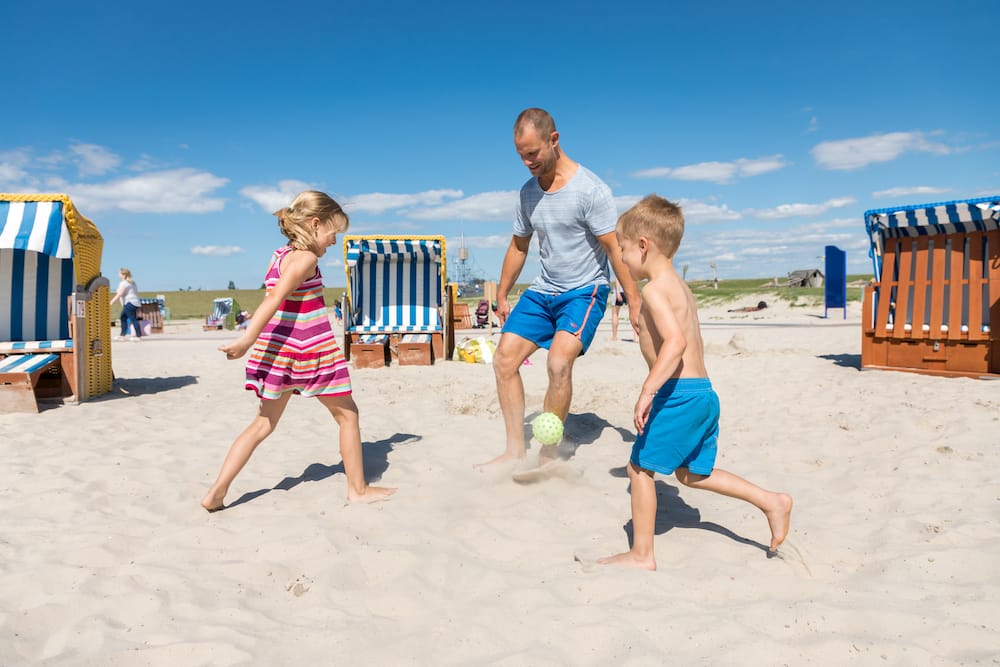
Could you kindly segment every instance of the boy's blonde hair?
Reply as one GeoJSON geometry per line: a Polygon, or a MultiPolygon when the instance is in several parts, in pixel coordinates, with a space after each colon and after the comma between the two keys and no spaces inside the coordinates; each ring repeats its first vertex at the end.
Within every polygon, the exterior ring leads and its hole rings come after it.
{"type": "Polygon", "coordinates": [[[349,228],[349,218],[341,206],[332,198],[323,192],[308,190],[297,195],[290,205],[273,213],[278,219],[280,231],[289,239],[289,246],[299,250],[318,250],[314,246],[315,241],[309,222],[315,217],[332,225],[336,233],[342,233],[349,228]]]}
{"type": "Polygon", "coordinates": [[[684,217],[680,206],[654,193],[645,197],[619,217],[616,228],[621,236],[629,240],[637,240],[640,236],[652,240],[666,257],[671,258],[675,255],[684,233],[684,217]]]}

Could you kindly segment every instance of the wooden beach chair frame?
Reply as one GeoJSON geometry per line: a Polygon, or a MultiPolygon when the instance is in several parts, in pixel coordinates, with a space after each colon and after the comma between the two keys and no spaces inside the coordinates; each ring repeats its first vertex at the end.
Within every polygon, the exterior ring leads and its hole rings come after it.
{"type": "Polygon", "coordinates": [[[0,361],[7,370],[0,376],[0,411],[38,411],[37,398],[55,397],[67,402],[79,402],[110,392],[113,383],[110,316],[110,281],[100,273],[103,239],[94,223],[80,214],[65,194],[18,194],[0,193],[0,361]]]}
{"type": "Polygon", "coordinates": [[[876,279],[864,289],[861,368],[887,369],[946,376],[1000,377],[1000,204],[1000,196],[866,211],[865,216],[876,279]]]}
{"type": "Polygon", "coordinates": [[[395,359],[402,365],[429,365],[440,359],[450,359],[454,349],[454,332],[451,324],[454,305],[454,286],[447,284],[445,237],[437,235],[419,236],[389,235],[347,235],[343,240],[347,286],[343,305],[344,355],[359,368],[386,367],[395,359]]]}

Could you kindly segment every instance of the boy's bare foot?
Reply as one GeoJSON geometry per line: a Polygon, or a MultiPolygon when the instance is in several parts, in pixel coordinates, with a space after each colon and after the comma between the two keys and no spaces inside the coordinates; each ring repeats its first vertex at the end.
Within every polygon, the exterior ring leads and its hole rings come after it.
{"type": "Polygon", "coordinates": [[[364,493],[348,492],[348,503],[357,504],[366,504],[378,502],[386,500],[396,492],[398,488],[392,487],[387,487],[367,486],[364,493]]]}
{"type": "Polygon", "coordinates": [[[579,478],[583,474],[582,470],[571,465],[566,461],[555,459],[556,460],[540,461],[539,467],[516,471],[511,476],[513,481],[524,484],[533,483],[555,478],[570,480],[579,478]]]}
{"type": "Polygon", "coordinates": [[[652,554],[647,557],[642,557],[630,551],[599,559],[598,558],[597,563],[603,565],[614,565],[656,571],[656,566],[655,560],[652,554]]]}
{"type": "Polygon", "coordinates": [[[525,458],[525,454],[516,455],[504,452],[505,453],[483,463],[473,464],[473,468],[480,469],[490,466],[511,461],[517,461],[525,458]]]}
{"type": "Polygon", "coordinates": [[[764,512],[769,524],[772,536],[770,547],[770,551],[774,552],[777,548],[785,539],[788,533],[790,524],[790,515],[793,505],[793,501],[790,495],[782,493],[775,493],[776,498],[772,507],[764,512]]]}
{"type": "Polygon", "coordinates": [[[200,504],[207,512],[215,512],[224,508],[224,501],[225,493],[220,494],[212,489],[211,488],[202,500],[200,504]]]}

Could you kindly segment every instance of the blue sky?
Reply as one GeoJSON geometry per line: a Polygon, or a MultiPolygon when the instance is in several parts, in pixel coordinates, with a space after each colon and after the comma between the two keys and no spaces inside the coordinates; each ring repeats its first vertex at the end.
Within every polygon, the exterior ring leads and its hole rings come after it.
{"type": "MultiPolygon", "coordinates": [[[[459,238],[464,235],[471,273],[498,279],[519,188],[529,175],[514,151],[510,126],[520,109],[539,105],[554,114],[565,152],[607,180],[622,210],[652,191],[683,204],[688,228],[675,263],[688,266],[688,279],[710,278],[714,262],[720,278],[781,277],[796,269],[820,267],[825,244],[846,249],[850,273],[871,272],[862,215],[866,209],[1000,194],[1000,95],[995,84],[998,59],[991,32],[1000,19],[997,0],[938,2],[769,2],[481,3],[68,2],[7,3],[3,10],[4,103],[0,107],[0,192],[66,192],[105,236],[103,274],[130,266],[142,291],[260,286],[271,251],[283,242],[271,213],[307,186],[325,190],[347,204],[354,233],[443,234],[448,238],[449,278],[457,278],[459,238]]],[[[331,249],[321,264],[327,286],[344,285],[342,251],[331,249]]],[[[534,253],[520,279],[526,282],[538,272],[534,253]]]]}

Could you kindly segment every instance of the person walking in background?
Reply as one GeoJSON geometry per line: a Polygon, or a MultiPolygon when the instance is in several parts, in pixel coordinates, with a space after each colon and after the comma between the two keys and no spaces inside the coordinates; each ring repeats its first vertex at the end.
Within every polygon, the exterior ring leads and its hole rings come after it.
{"type": "MultiPolygon", "coordinates": [[[[497,297],[497,315],[505,323],[493,361],[498,397],[504,418],[506,434],[505,451],[482,466],[526,457],[524,433],[525,395],[520,370],[523,363],[539,348],[547,348],[548,387],[544,398],[543,411],[555,413],[564,423],[572,401],[572,370],[576,359],[588,350],[607,305],[610,278],[609,259],[628,296],[632,325],[638,326],[639,289],[622,264],[614,232],[617,215],[611,190],[597,175],[565,155],[552,116],[543,109],[531,108],[522,111],[516,120],[513,133],[516,151],[532,176],[521,188],[511,241],[503,261],[497,297]],[[542,271],[511,309],[508,297],[527,259],[531,238],[537,234],[542,271]]],[[[540,448],[539,467],[556,463],[557,444],[540,448]]]]}
{"type": "Polygon", "coordinates": [[[652,570],[657,569],[653,551],[657,504],[654,474],[672,474],[686,486],[740,499],[757,507],[767,518],[771,535],[769,549],[773,553],[787,536],[793,503],[790,495],[766,490],[735,474],[715,468],[720,410],[719,400],[708,376],[695,298],[672,264],[683,235],[684,221],[680,206],[651,194],[622,215],[617,226],[621,255],[634,281],[645,280],[638,345],[649,369],[634,409],[634,424],[638,433],[627,467],[630,481],[633,537],[631,550],[598,560],[602,564],[624,565],[652,570]]]}
{"type": "Polygon", "coordinates": [[[254,391],[260,399],[257,415],[232,444],[216,480],[201,501],[202,507],[211,512],[222,509],[230,485],[249,460],[256,447],[274,431],[292,394],[316,397],[331,414],[339,427],[339,443],[347,484],[348,502],[372,502],[389,498],[397,489],[367,485],[364,473],[358,409],[352,397],[352,387],[345,358],[334,336],[323,298],[323,286],[318,261],[335,242],[337,234],[348,229],[349,218],[337,202],[322,192],[306,191],[299,194],[289,206],[276,212],[281,232],[288,238],[288,244],[274,252],[265,278],[266,296],[251,317],[242,335],[232,342],[217,348],[233,361],[252,351],[246,366],[246,389],[254,391]]]}
{"type": "Polygon", "coordinates": [[[138,312],[141,307],[141,303],[136,284],[129,269],[124,267],[119,270],[120,281],[115,294],[110,301],[110,306],[119,301],[123,305],[120,317],[120,335],[115,340],[124,340],[128,336],[129,326],[134,329],[135,335],[132,340],[138,342],[142,336],[141,328],[138,319],[138,312]]]}
{"type": "Polygon", "coordinates": [[[612,342],[617,340],[618,327],[621,307],[627,304],[627,298],[621,286],[620,281],[616,280],[612,291],[611,300],[612,314],[611,323],[612,329],[611,338],[612,342]]]}

